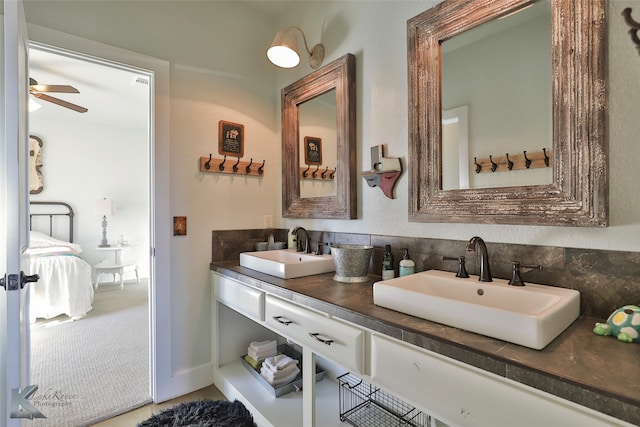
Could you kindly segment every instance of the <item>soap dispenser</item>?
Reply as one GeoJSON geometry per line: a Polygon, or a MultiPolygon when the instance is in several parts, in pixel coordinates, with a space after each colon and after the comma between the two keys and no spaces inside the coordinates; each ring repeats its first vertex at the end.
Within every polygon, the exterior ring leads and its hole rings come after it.
{"type": "Polygon", "coordinates": [[[385,250],[382,261],[382,280],[394,279],[395,275],[395,261],[392,253],[391,252],[391,248],[389,244],[385,245],[385,250]]]}
{"type": "Polygon", "coordinates": [[[415,273],[415,265],[414,261],[409,258],[409,254],[408,249],[404,248],[403,258],[399,264],[399,276],[404,276],[409,275],[415,273]]]}

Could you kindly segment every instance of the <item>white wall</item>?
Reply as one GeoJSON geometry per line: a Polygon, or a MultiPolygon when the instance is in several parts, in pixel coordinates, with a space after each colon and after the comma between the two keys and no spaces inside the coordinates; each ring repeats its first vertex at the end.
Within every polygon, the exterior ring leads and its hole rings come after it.
{"type": "Polygon", "coordinates": [[[281,218],[281,145],[279,137],[279,90],[311,71],[306,61],[294,70],[277,70],[266,61],[265,52],[277,29],[296,24],[303,28],[310,44],[323,40],[327,53],[326,63],[350,52],[356,55],[358,171],[370,169],[369,147],[385,143],[387,156],[407,159],[407,81],[406,20],[438,2],[434,1],[359,1],[339,2],[317,1],[292,2],[289,12],[275,21],[244,7],[241,2],[194,2],[172,1],[155,2],[63,1],[49,2],[27,1],[26,8],[28,21],[148,55],[171,61],[171,187],[163,190],[171,193],[171,215],[188,216],[188,235],[171,239],[172,275],[172,369],[177,373],[209,362],[210,327],[208,272],[211,252],[211,229],[262,228],[264,214],[272,214],[276,225],[284,229],[296,224],[312,229],[466,240],[478,234],[490,242],[502,242],[640,251],[639,198],[635,183],[640,181],[640,169],[634,164],[640,157],[638,105],[640,59],[619,13],[634,1],[610,1],[610,188],[611,226],[607,229],[461,224],[425,224],[408,222],[407,172],[402,175],[396,186],[396,199],[388,199],[377,189],[368,187],[362,179],[358,184],[359,220],[289,220],[281,218]],[[228,120],[246,125],[246,156],[267,160],[263,179],[198,173],[198,158],[216,150],[218,120],[228,120]]]}
{"type": "MultiPolygon", "coordinates": [[[[609,4],[609,82],[610,226],[605,229],[566,227],[420,223],[407,221],[408,203],[408,174],[404,172],[395,187],[396,199],[388,199],[378,189],[368,188],[362,180],[358,185],[359,220],[350,221],[324,220],[282,220],[283,229],[295,224],[314,229],[466,240],[475,235],[482,236],[486,241],[617,250],[640,251],[640,194],[636,190],[640,177],[640,170],[633,165],[640,157],[640,145],[636,143],[640,130],[640,122],[637,118],[640,111],[636,94],[640,92],[640,57],[627,32],[628,28],[620,14],[624,8],[638,6],[634,0],[611,0],[609,4]]],[[[369,146],[387,144],[386,156],[401,157],[406,165],[408,148],[407,111],[407,57],[406,20],[434,5],[437,1],[353,1],[348,2],[293,2],[290,12],[279,19],[279,27],[296,24],[304,29],[310,44],[318,42],[321,34],[327,53],[326,63],[348,52],[356,55],[357,90],[358,164],[361,171],[369,168],[369,146]]],[[[291,70],[278,70],[276,91],[310,71],[304,66],[291,70]]]]}
{"type": "Polygon", "coordinates": [[[146,121],[134,128],[123,127],[116,123],[102,123],[93,118],[67,110],[62,110],[57,115],[44,114],[42,110],[30,113],[29,124],[31,134],[43,139],[43,165],[44,187],[42,192],[31,196],[32,201],[65,201],[73,207],[75,214],[74,241],[83,246],[83,256],[91,265],[96,264],[106,255],[95,250],[102,238],[101,217],[95,214],[95,200],[104,197],[112,198],[116,203],[116,214],[108,217],[107,238],[110,244],[115,244],[120,233],[132,247],[122,252],[123,260],[138,263],[140,277],[149,277],[149,227],[148,223],[149,177],[149,139],[146,121]]]}

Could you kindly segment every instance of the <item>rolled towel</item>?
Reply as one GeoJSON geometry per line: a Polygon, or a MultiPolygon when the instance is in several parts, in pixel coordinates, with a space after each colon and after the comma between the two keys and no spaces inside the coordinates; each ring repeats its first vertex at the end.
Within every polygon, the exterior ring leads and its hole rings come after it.
{"type": "Polygon", "coordinates": [[[293,364],[298,364],[298,360],[292,358],[284,354],[280,354],[275,356],[266,358],[264,361],[265,364],[274,371],[277,371],[285,368],[293,364]]]}

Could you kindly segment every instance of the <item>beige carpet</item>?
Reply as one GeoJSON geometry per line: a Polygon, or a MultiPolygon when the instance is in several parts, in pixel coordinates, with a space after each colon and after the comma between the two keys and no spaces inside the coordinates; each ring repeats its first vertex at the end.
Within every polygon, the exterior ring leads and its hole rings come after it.
{"type": "Polygon", "coordinates": [[[151,402],[149,391],[149,342],[147,280],[141,280],[140,285],[134,282],[126,283],[122,291],[119,286],[101,285],[95,292],[93,308],[84,319],[72,321],[66,316],[39,322],[31,326],[31,383],[40,387],[30,401],[48,418],[33,421],[33,427],[74,427],[87,426],[151,402]]]}

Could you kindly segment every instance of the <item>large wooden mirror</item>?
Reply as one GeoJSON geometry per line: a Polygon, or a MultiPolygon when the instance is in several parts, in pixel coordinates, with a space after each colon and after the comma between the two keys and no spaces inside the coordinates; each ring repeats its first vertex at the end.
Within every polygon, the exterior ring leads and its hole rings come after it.
{"type": "MultiPolygon", "coordinates": [[[[410,220],[421,222],[451,222],[591,226],[606,226],[608,222],[608,147],[606,121],[607,107],[606,0],[447,0],[408,21],[409,131],[410,178],[409,182],[410,220]],[[510,87],[506,81],[487,95],[494,103],[501,103],[498,90],[524,93],[523,123],[549,120],[548,130],[532,132],[528,147],[542,156],[544,148],[551,159],[547,171],[524,168],[507,172],[480,169],[491,179],[478,186],[469,185],[477,172],[476,160],[484,148],[465,149],[459,161],[455,162],[456,174],[460,173],[459,186],[452,185],[442,158],[449,156],[447,147],[443,147],[443,118],[447,124],[449,111],[462,109],[465,124],[480,120],[487,130],[511,126],[517,132],[508,139],[497,133],[482,136],[492,144],[497,140],[506,139],[508,145],[493,153],[503,171],[507,170],[505,153],[522,153],[522,147],[518,145],[525,136],[522,125],[514,126],[512,121],[485,126],[492,117],[482,116],[488,110],[474,102],[457,105],[442,95],[455,85],[444,81],[455,74],[444,56],[451,46],[472,43],[468,40],[470,32],[488,33],[495,39],[496,27],[526,27],[518,21],[527,13],[525,9],[542,9],[538,3],[546,3],[550,22],[546,27],[551,34],[541,38],[549,41],[548,84],[531,87],[545,69],[510,87]],[[541,90],[550,91],[548,111],[531,110],[533,104],[547,102],[544,96],[534,100],[541,90]],[[490,22],[492,29],[478,31],[490,22]],[[545,174],[537,181],[539,172],[545,174]],[[504,24],[511,19],[514,24],[504,24]]],[[[508,53],[518,41],[509,35],[507,44],[497,45],[492,53],[508,53]]],[[[533,56],[532,36],[528,35],[516,48],[533,56]]],[[[473,142],[479,131],[470,125],[463,132],[466,139],[473,142]]],[[[532,64],[510,74],[533,73],[532,64]]],[[[509,99],[505,112],[520,111],[509,99]]],[[[489,86],[487,81],[480,79],[479,84],[489,86]]],[[[546,61],[535,59],[535,65],[546,61]]]]}
{"type": "Polygon", "coordinates": [[[356,170],[355,83],[355,56],[347,54],[286,87],[282,91],[283,205],[283,218],[295,218],[353,219],[357,217],[356,170]],[[335,121],[325,119],[335,111],[335,121]],[[305,182],[302,176],[306,168],[307,177],[310,182],[305,182]],[[308,116],[314,114],[319,116],[313,119],[308,116]],[[311,176],[316,171],[316,177],[311,176]]]}

